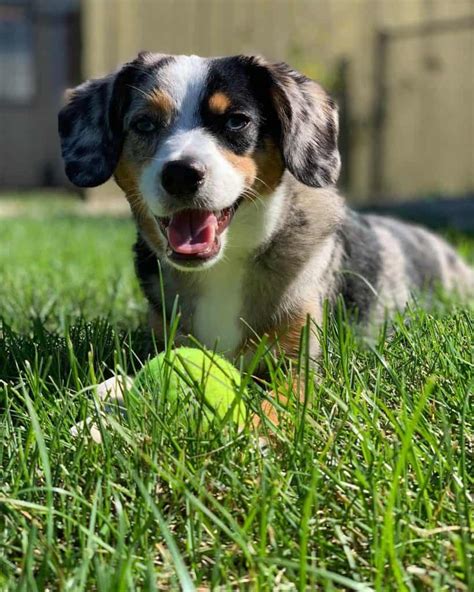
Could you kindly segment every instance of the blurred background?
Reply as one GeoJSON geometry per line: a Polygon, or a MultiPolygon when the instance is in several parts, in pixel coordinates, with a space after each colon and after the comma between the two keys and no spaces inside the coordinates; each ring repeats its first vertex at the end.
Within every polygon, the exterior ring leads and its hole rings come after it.
{"type": "MultiPolygon", "coordinates": [[[[474,0],[0,0],[0,214],[12,197],[19,202],[38,189],[42,196],[70,193],[72,200],[79,195],[64,177],[56,129],[56,119],[64,90],[87,78],[101,76],[144,49],[167,53],[193,53],[207,56],[240,53],[260,53],[273,60],[284,60],[325,85],[338,100],[341,110],[342,187],[352,203],[359,206],[376,206],[382,209],[399,208],[416,217],[419,200],[429,198],[433,209],[422,208],[422,217],[436,216],[464,229],[474,225],[474,0]]],[[[80,194],[81,198],[99,208],[116,203],[127,207],[118,190],[112,184],[80,194]]]]}

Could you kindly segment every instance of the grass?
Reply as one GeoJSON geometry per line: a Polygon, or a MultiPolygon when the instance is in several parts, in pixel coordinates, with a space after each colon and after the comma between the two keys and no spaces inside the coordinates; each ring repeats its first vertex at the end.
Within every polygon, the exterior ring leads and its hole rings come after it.
{"type": "MultiPolygon", "coordinates": [[[[369,344],[357,337],[340,308],[322,328],[323,354],[320,380],[306,382],[306,404],[293,403],[281,409],[282,429],[273,430],[272,444],[264,455],[250,426],[239,432],[230,423],[199,429],[151,394],[127,398],[127,416],[115,415],[105,424],[95,402],[92,386],[115,371],[135,372],[147,355],[150,341],[142,328],[146,311],[133,275],[130,249],[134,234],[130,221],[79,217],[76,212],[44,204],[33,216],[0,220],[0,305],[0,590],[95,590],[103,591],[176,589],[349,590],[473,590],[472,494],[474,446],[472,395],[474,383],[473,311],[454,303],[442,302],[430,313],[415,305],[369,344]],[[103,445],[96,444],[84,433],[72,438],[69,428],[89,416],[95,417],[102,429],[103,445]]],[[[267,359],[271,368],[269,385],[250,380],[245,398],[249,407],[256,410],[270,388],[284,387],[289,361],[267,359]]],[[[462,250],[473,259],[474,242],[460,240],[462,250]]]]}

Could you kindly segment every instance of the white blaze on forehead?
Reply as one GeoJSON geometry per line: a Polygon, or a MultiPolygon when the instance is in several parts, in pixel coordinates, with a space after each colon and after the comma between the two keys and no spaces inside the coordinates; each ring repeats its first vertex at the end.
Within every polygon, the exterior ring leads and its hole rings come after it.
{"type": "Polygon", "coordinates": [[[200,160],[206,168],[206,177],[196,196],[206,209],[218,211],[231,206],[239,197],[245,186],[245,178],[241,171],[237,170],[225,157],[215,137],[201,126],[199,114],[201,101],[206,87],[209,60],[195,56],[179,56],[160,70],[158,85],[171,96],[176,108],[176,115],[169,128],[165,131],[154,155],[149,164],[143,168],[139,186],[142,194],[153,214],[160,216],[170,216],[170,211],[177,202],[168,196],[161,184],[161,173],[167,162],[186,158],[200,160]]]}
{"type": "Polygon", "coordinates": [[[199,112],[199,104],[205,87],[208,70],[208,63],[206,59],[196,56],[178,56],[160,71],[160,81],[164,88],[170,95],[174,101],[178,112],[178,118],[177,125],[181,128],[189,127],[193,125],[199,112]]]}

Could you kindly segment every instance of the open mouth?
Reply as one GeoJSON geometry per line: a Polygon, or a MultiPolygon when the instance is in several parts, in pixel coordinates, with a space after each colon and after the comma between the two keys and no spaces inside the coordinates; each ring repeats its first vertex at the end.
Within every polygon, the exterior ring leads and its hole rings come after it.
{"type": "Polygon", "coordinates": [[[157,218],[159,224],[168,241],[168,256],[173,259],[183,261],[199,261],[208,260],[216,256],[221,249],[220,236],[229,225],[239,205],[239,201],[229,207],[217,212],[203,209],[187,209],[176,212],[170,217],[157,218]]]}

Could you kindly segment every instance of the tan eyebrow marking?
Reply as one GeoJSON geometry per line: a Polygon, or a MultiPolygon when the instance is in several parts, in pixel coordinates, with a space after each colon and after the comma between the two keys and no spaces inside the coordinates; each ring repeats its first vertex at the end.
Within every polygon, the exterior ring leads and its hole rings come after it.
{"type": "Polygon", "coordinates": [[[167,115],[171,115],[171,114],[174,109],[174,104],[172,99],[170,95],[165,91],[156,89],[150,92],[148,96],[148,101],[150,105],[154,108],[167,115]]]}
{"type": "Polygon", "coordinates": [[[257,171],[257,167],[255,162],[252,156],[238,155],[227,149],[219,148],[225,158],[242,174],[244,175],[245,181],[248,186],[251,186],[254,182],[257,171]]]}
{"type": "Polygon", "coordinates": [[[281,153],[275,144],[271,140],[266,140],[263,147],[254,152],[252,155],[238,155],[230,150],[223,148],[219,148],[225,158],[244,176],[246,184],[261,195],[266,195],[274,191],[280,182],[284,168],[281,153]]]}
{"type": "Polygon", "coordinates": [[[215,92],[209,99],[208,103],[210,110],[217,114],[223,114],[231,106],[231,102],[229,97],[225,93],[221,92],[215,92]]]}

